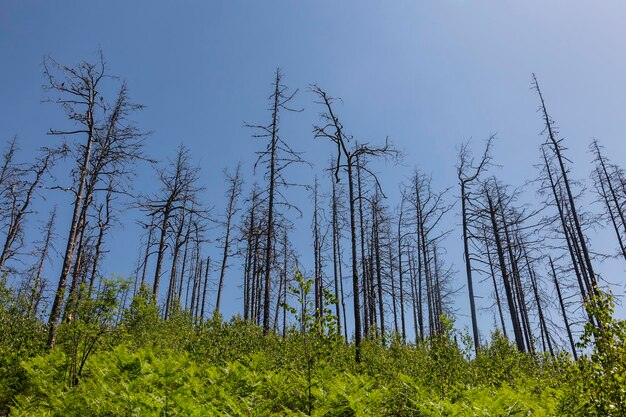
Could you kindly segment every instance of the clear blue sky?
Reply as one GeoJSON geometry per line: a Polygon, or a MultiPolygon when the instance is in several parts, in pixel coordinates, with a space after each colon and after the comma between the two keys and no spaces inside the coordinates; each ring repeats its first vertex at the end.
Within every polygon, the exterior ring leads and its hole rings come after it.
{"type": "MultiPolygon", "coordinates": [[[[530,89],[531,73],[537,73],[551,112],[566,139],[576,178],[588,178],[591,167],[587,147],[592,137],[600,139],[613,161],[626,167],[624,113],[626,106],[626,56],[623,52],[626,39],[626,4],[622,1],[480,1],[458,0],[416,1],[218,1],[209,2],[105,1],[0,1],[0,142],[18,134],[25,159],[38,147],[56,139],[44,135],[48,128],[68,126],[60,109],[43,103],[41,58],[48,53],[67,65],[95,58],[94,50],[103,48],[111,72],[128,81],[132,98],[148,107],[137,118],[142,128],[155,132],[149,137],[148,153],[158,159],[165,159],[181,141],[192,149],[207,187],[206,200],[220,212],[224,207],[221,170],[242,161],[250,162],[259,144],[252,141],[242,122],[266,122],[266,100],[275,67],[283,68],[287,85],[301,90],[295,102],[306,111],[285,116],[284,136],[317,167],[294,170],[295,180],[308,181],[325,166],[332,149],[328,144],[313,142],[311,128],[319,112],[306,88],[313,81],[344,102],[338,110],[348,131],[361,141],[382,141],[386,135],[407,154],[403,166],[378,166],[391,205],[396,203],[398,185],[416,166],[433,175],[437,187],[455,186],[456,146],[471,136],[477,146],[492,132],[498,136],[493,157],[503,167],[494,170],[500,179],[517,186],[536,176],[542,126],[536,97],[530,89]]],[[[105,266],[113,273],[131,273],[136,258],[137,232],[128,213],[124,228],[116,231],[105,266]]],[[[311,249],[309,239],[310,209],[300,221],[297,244],[305,262],[311,249]]],[[[447,242],[448,260],[460,271],[463,265],[458,227],[447,242]]],[[[70,202],[67,196],[58,195],[39,205],[42,218],[51,202],[58,202],[62,218],[59,229],[68,221],[70,202]]],[[[614,236],[601,231],[592,236],[594,247],[602,249],[615,247],[614,236]]],[[[608,263],[598,269],[623,283],[624,265],[608,263]]],[[[235,299],[239,269],[231,268],[227,296],[235,299]]],[[[150,170],[140,170],[137,189],[150,189],[150,170]]],[[[461,312],[466,314],[467,294],[464,288],[456,301],[461,312]]],[[[309,206],[305,193],[292,197],[305,208],[309,206]]],[[[239,308],[240,301],[227,303],[226,315],[239,308]]],[[[488,330],[492,317],[484,317],[481,327],[488,330]]],[[[457,227],[457,213],[448,219],[450,227],[457,227]]],[[[49,268],[53,281],[60,265],[49,268]]],[[[467,316],[459,315],[460,326],[468,324],[467,316]]],[[[251,183],[249,162],[245,178],[251,183]]]]}

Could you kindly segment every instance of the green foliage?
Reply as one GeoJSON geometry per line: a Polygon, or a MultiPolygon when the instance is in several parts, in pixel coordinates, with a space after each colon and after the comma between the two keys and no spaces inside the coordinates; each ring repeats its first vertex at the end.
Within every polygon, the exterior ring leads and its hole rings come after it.
{"type": "Polygon", "coordinates": [[[191,321],[187,313],[174,307],[166,321],[148,290],[142,288],[123,312],[117,301],[127,285],[122,281],[106,281],[99,293],[78,303],[71,321],[60,327],[58,349],[45,351],[46,328],[39,320],[24,315],[14,291],[0,285],[0,342],[2,370],[2,406],[13,416],[203,416],[208,415],[253,416],[489,416],[624,415],[624,343],[626,333],[625,324],[612,318],[612,299],[603,295],[588,304],[589,313],[603,326],[587,326],[581,347],[591,353],[575,363],[568,355],[552,357],[519,353],[511,342],[496,331],[475,358],[466,334],[454,330],[451,320],[442,316],[442,331],[419,344],[407,344],[397,337],[384,344],[381,337],[362,341],[362,364],[354,363],[354,346],[337,336],[332,294],[324,294],[324,312],[315,311],[310,299],[311,281],[297,273],[292,290],[299,305],[287,308],[294,314],[297,323],[284,338],[274,335],[264,336],[262,329],[237,317],[225,322],[219,315],[203,323],[191,321]]]}
{"type": "Polygon", "coordinates": [[[9,408],[13,398],[16,394],[24,389],[27,382],[25,372],[20,363],[21,361],[43,352],[45,345],[46,329],[42,322],[28,313],[28,309],[24,298],[13,288],[7,286],[7,275],[0,276],[0,415],[9,408]]]}
{"type": "Polygon", "coordinates": [[[234,362],[224,365],[206,365],[192,359],[188,353],[173,351],[156,351],[152,348],[132,349],[125,345],[120,345],[111,351],[95,353],[89,362],[94,371],[77,386],[69,388],[63,384],[64,376],[61,370],[66,360],[62,351],[57,351],[45,357],[34,358],[24,366],[33,383],[28,391],[18,396],[12,415],[21,416],[61,415],[66,416],[112,416],[255,415],[259,416],[284,415],[345,416],[427,416],[454,415],[462,416],[537,415],[552,415],[555,399],[552,391],[534,392],[533,386],[515,389],[505,385],[498,388],[470,387],[455,399],[432,396],[427,388],[406,374],[398,373],[393,380],[382,380],[366,374],[338,371],[330,365],[318,368],[316,385],[311,389],[311,404],[307,395],[308,382],[305,374],[284,369],[267,369],[267,358],[250,358],[249,363],[234,362]]]}
{"type": "Polygon", "coordinates": [[[317,373],[317,368],[324,364],[324,360],[331,357],[335,346],[340,342],[340,338],[337,334],[337,319],[329,307],[337,302],[335,296],[325,289],[323,293],[323,305],[321,310],[314,310],[313,304],[308,298],[313,281],[312,279],[305,279],[299,270],[296,270],[295,279],[297,285],[291,287],[291,291],[296,295],[299,305],[299,309],[287,306],[288,310],[295,314],[299,325],[299,332],[294,336],[301,340],[302,351],[304,355],[307,400],[306,402],[307,414],[311,414],[313,403],[313,390],[318,387],[320,377],[317,373]]]}
{"type": "Polygon", "coordinates": [[[614,310],[615,304],[612,296],[597,289],[596,294],[586,301],[585,307],[589,316],[594,318],[595,323],[587,322],[579,345],[581,349],[591,349],[590,354],[584,356],[577,363],[577,368],[573,368],[570,377],[573,382],[566,403],[568,407],[564,408],[573,415],[580,414],[591,416],[626,416],[626,321],[614,318],[614,310]]]}
{"type": "Polygon", "coordinates": [[[99,288],[92,297],[88,297],[85,289],[81,288],[78,299],[72,309],[66,309],[67,320],[59,328],[59,345],[67,355],[69,361],[68,372],[68,384],[77,385],[89,356],[97,349],[99,344],[106,340],[105,336],[116,331],[114,321],[118,314],[119,302],[122,293],[128,289],[129,283],[120,279],[115,280],[102,280],[99,288]]]}

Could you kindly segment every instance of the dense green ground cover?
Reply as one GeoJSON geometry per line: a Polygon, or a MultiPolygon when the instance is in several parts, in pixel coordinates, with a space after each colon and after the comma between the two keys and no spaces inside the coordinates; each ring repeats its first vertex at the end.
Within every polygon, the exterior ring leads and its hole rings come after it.
{"type": "Polygon", "coordinates": [[[202,324],[190,322],[183,312],[177,312],[167,320],[162,319],[158,309],[147,297],[137,296],[128,309],[117,311],[119,284],[110,282],[95,301],[82,302],[72,323],[61,326],[59,345],[52,351],[45,349],[46,329],[42,321],[21,315],[20,301],[5,287],[0,295],[0,410],[14,416],[188,416],[229,415],[406,416],[549,416],[624,415],[626,352],[624,345],[625,323],[611,319],[610,298],[604,298],[593,307],[604,323],[603,334],[590,327],[584,336],[596,345],[587,349],[591,354],[576,362],[565,356],[554,359],[539,355],[520,354],[505,338],[495,334],[477,357],[469,356],[466,338],[449,328],[444,334],[420,344],[405,344],[390,336],[384,346],[380,340],[367,340],[363,346],[361,365],[354,362],[354,346],[334,335],[332,317],[319,321],[306,313],[297,318],[307,331],[290,331],[287,337],[263,336],[261,329],[237,318],[225,323],[218,318],[202,324]]]}

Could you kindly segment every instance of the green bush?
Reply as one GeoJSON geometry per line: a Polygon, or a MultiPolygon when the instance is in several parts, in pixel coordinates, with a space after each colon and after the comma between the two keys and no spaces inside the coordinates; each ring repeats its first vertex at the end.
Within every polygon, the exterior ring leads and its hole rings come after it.
{"type": "Polygon", "coordinates": [[[0,367],[2,411],[10,409],[10,416],[270,416],[275,415],[298,416],[579,416],[583,415],[624,416],[626,361],[626,325],[612,316],[612,298],[602,294],[587,303],[588,312],[600,325],[586,327],[580,348],[589,354],[574,362],[567,354],[552,358],[546,355],[521,353],[498,332],[474,357],[466,333],[458,333],[445,316],[442,332],[416,344],[408,344],[390,334],[385,345],[380,336],[362,341],[362,364],[354,363],[354,345],[337,336],[332,310],[332,294],[325,295],[327,305],[322,315],[313,310],[309,298],[310,281],[299,275],[293,290],[300,302],[293,310],[296,322],[284,338],[271,334],[264,337],[262,329],[236,316],[225,323],[219,315],[202,323],[191,320],[186,312],[174,307],[166,321],[148,290],[142,289],[123,312],[117,301],[126,284],[121,281],[106,281],[99,293],[78,303],[72,320],[59,328],[59,346],[51,351],[45,350],[46,328],[40,320],[25,314],[14,291],[4,285],[0,287],[0,367]]]}

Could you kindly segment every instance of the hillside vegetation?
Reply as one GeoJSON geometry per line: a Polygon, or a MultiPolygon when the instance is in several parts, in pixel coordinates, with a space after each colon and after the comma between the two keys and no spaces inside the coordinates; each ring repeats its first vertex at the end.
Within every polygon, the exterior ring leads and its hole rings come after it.
{"type": "Polygon", "coordinates": [[[590,353],[575,361],[564,355],[553,359],[546,355],[520,353],[511,342],[496,332],[474,357],[469,335],[456,332],[447,318],[444,333],[420,343],[405,343],[397,336],[388,334],[384,345],[380,334],[363,341],[361,364],[354,362],[354,346],[336,334],[335,319],[329,309],[322,315],[314,315],[308,292],[311,283],[297,274],[299,305],[290,308],[298,324],[283,335],[263,336],[262,328],[236,317],[226,323],[218,317],[204,323],[191,321],[187,311],[177,310],[165,321],[147,289],[140,290],[126,309],[119,308],[119,295],[127,284],[123,281],[106,281],[95,298],[79,302],[75,319],[60,326],[58,349],[46,350],[46,325],[38,319],[24,315],[19,295],[3,284],[0,314],[0,407],[11,416],[172,416],[240,415],[391,416],[485,416],[625,415],[626,325],[612,318],[612,298],[602,294],[587,304],[587,310],[603,323],[602,329],[589,325],[579,346],[590,353]]]}

